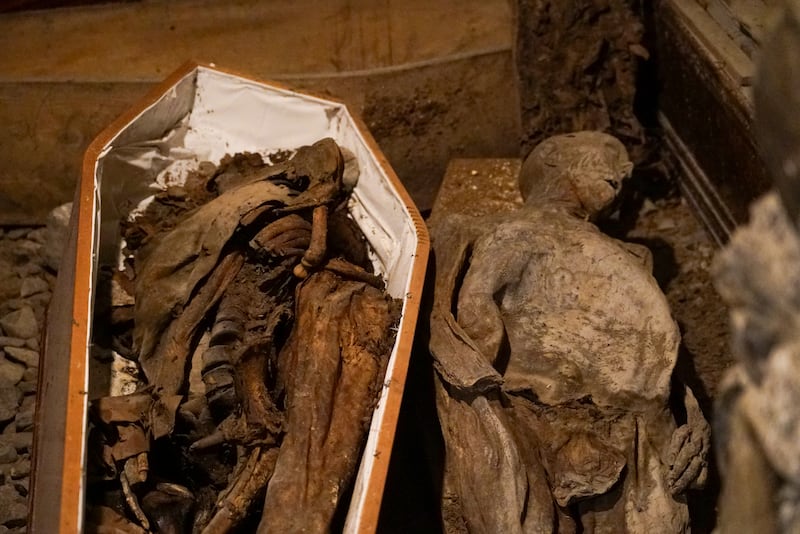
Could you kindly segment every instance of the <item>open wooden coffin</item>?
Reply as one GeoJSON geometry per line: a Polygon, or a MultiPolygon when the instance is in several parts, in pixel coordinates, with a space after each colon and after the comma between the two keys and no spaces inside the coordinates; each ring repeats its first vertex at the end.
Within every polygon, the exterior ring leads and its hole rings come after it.
{"type": "Polygon", "coordinates": [[[33,532],[81,532],[85,486],[87,405],[92,387],[89,352],[92,337],[92,320],[98,265],[113,263],[120,247],[119,220],[142,204],[167,181],[178,180],[201,161],[218,162],[223,155],[242,151],[261,152],[296,148],[329,136],[354,153],[360,166],[360,178],[350,200],[349,211],[368,239],[376,271],[384,276],[389,294],[403,300],[403,313],[380,398],[373,416],[345,526],[346,532],[370,532],[375,530],[390,456],[420,301],[429,245],[427,233],[420,215],[362,122],[351,114],[345,105],[219,70],[212,65],[189,64],[181,68],[104,131],[92,143],[85,154],[81,179],[76,193],[70,235],[50,309],[40,381],[35,438],[30,524],[33,532]]]}

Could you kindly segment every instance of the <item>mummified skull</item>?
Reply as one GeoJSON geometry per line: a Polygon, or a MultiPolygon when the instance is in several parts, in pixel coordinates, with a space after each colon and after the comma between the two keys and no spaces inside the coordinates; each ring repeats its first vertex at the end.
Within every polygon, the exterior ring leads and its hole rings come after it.
{"type": "Polygon", "coordinates": [[[432,229],[437,273],[430,345],[441,381],[438,406],[448,451],[446,490],[453,492],[471,532],[566,532],[580,524],[597,532],[682,532],[689,526],[683,490],[705,476],[708,427],[690,390],[685,390],[688,424],[678,427],[668,404],[680,337],[666,299],[646,266],[646,253],[601,233],[588,219],[598,217],[611,203],[632,166],[620,141],[597,131],[552,137],[537,147],[523,165],[520,183],[527,204],[515,212],[485,217],[452,217],[432,229]]]}
{"type": "Polygon", "coordinates": [[[558,199],[582,208],[591,219],[599,215],[615,200],[624,180],[630,176],[633,166],[622,143],[614,137],[597,132],[587,131],[551,137],[536,146],[524,163],[520,177],[520,189],[524,199],[536,202],[544,198],[558,199]]]}

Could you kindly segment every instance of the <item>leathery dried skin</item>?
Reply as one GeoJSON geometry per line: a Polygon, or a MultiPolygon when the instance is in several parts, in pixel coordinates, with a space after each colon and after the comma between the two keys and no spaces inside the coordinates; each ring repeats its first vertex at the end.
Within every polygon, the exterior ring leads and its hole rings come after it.
{"type": "Polygon", "coordinates": [[[379,290],[363,282],[346,280],[333,273],[323,270],[312,275],[297,289],[296,321],[291,335],[279,358],[279,386],[285,388],[287,403],[287,430],[267,492],[263,516],[258,529],[259,534],[291,532],[327,532],[341,495],[347,489],[355,472],[377,392],[393,342],[390,329],[397,321],[400,309],[379,290]]]}

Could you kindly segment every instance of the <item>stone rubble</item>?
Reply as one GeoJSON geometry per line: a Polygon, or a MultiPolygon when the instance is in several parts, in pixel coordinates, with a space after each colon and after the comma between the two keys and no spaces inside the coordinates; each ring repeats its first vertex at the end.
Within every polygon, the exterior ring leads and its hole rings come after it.
{"type": "Polygon", "coordinates": [[[0,228],[0,534],[26,532],[31,468],[31,456],[42,333],[46,312],[55,283],[56,272],[67,238],[67,228],[72,205],[65,205],[56,209],[50,216],[46,227],[32,228],[0,228]]]}

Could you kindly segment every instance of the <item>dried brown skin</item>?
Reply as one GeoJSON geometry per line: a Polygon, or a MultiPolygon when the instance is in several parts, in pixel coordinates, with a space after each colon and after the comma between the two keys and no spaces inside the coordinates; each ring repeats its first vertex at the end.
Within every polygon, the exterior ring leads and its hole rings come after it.
{"type": "MultiPolygon", "coordinates": [[[[343,464],[333,462],[329,474],[344,486],[351,481],[382,372],[392,344],[391,322],[367,327],[362,322],[379,318],[370,297],[392,309],[382,295],[383,281],[362,267],[369,267],[364,237],[344,214],[343,157],[335,143],[328,139],[298,150],[293,159],[268,167],[255,155],[237,155],[224,162],[208,183],[193,178],[185,187],[160,194],[154,204],[154,224],[127,227],[128,252],[136,251],[136,277],[131,262],[126,272],[136,295],[134,344],[149,382],[148,391],[129,398],[99,399],[96,411],[109,436],[98,451],[107,476],[120,476],[128,512],[143,526],[155,524],[163,531],[185,531],[187,517],[164,503],[173,498],[158,489],[147,492],[149,442],[172,433],[177,413],[197,431],[208,432],[209,418],[198,405],[177,410],[186,386],[189,360],[202,331],[212,325],[213,352],[205,360],[204,384],[211,394],[235,390],[233,401],[220,409],[222,420],[216,430],[199,438],[188,454],[224,443],[238,443],[240,463],[214,506],[208,499],[209,486],[196,487],[195,531],[225,532],[235,527],[263,495],[274,466],[285,425],[276,394],[267,387],[275,381],[278,351],[284,343],[294,310],[294,288],[298,281],[291,271],[302,257],[306,270],[325,269],[344,285],[356,284],[348,310],[365,316],[351,318],[347,328],[330,319],[331,328],[353,338],[341,342],[348,346],[343,355],[347,362],[340,386],[349,401],[336,405],[336,427],[347,428],[339,418],[356,417],[333,456],[351,448],[343,464]],[[356,261],[356,266],[341,258],[331,258],[331,252],[356,261]]],[[[335,503],[322,513],[332,515],[335,503]]]]}
{"type": "Polygon", "coordinates": [[[392,346],[391,340],[386,334],[398,319],[398,307],[379,290],[363,282],[350,281],[324,270],[310,276],[297,290],[297,308],[294,330],[279,358],[279,387],[285,390],[287,411],[286,432],[265,500],[265,511],[258,529],[258,533],[309,532],[327,532],[340,498],[354,476],[369,419],[392,346]]]}
{"type": "Polygon", "coordinates": [[[546,141],[532,153],[552,165],[526,161],[520,178],[527,205],[514,213],[482,217],[452,216],[431,229],[437,266],[430,345],[441,386],[437,400],[447,450],[446,485],[458,497],[460,509],[470,532],[570,532],[578,528],[601,532],[681,532],[688,528],[688,515],[681,492],[704,477],[709,429],[690,391],[686,389],[687,424],[678,428],[669,410],[670,382],[678,351],[679,334],[664,297],[639,256],[583,219],[595,217],[612,198],[609,179],[629,173],[627,158],[618,158],[621,145],[590,131],[546,141]]]}
{"type": "Polygon", "coordinates": [[[223,162],[216,173],[204,170],[208,182],[192,179],[185,187],[159,195],[154,224],[128,227],[126,234],[133,239],[127,252],[136,252],[136,277],[131,262],[126,272],[136,295],[134,345],[149,383],[146,391],[127,398],[101,398],[96,404],[95,414],[108,435],[97,452],[103,477],[119,477],[123,487],[118,502],[143,526],[154,525],[165,532],[199,531],[214,533],[234,530],[264,495],[274,467],[280,475],[268,499],[279,499],[278,509],[265,514],[264,526],[282,532],[312,505],[319,509],[310,515],[310,527],[325,530],[336,508],[338,497],[351,484],[393,340],[392,329],[400,313],[393,301],[384,296],[382,279],[371,273],[365,238],[347,215],[343,180],[344,160],[336,144],[330,139],[299,149],[293,159],[266,167],[259,156],[238,154],[223,162]],[[172,483],[153,488],[147,456],[152,440],[162,438],[177,450],[179,441],[195,441],[180,453],[193,466],[202,466],[205,483],[190,475],[192,491],[171,491],[172,483]],[[212,454],[222,444],[236,447],[238,461],[233,473],[219,456],[204,465],[199,456],[212,454]],[[299,487],[286,477],[297,469],[307,469],[307,501],[281,495],[282,484],[295,496],[299,487]],[[310,405],[320,418],[332,416],[324,436],[304,426],[303,414],[310,405]],[[205,368],[192,384],[193,396],[183,404],[190,361],[195,353],[205,368]],[[298,463],[297,444],[309,439],[315,456],[306,468],[298,463]],[[314,338],[313,349],[302,341],[315,335],[315,328],[326,331],[329,347],[314,338]],[[308,280],[295,293],[299,278],[291,273],[301,263],[308,280]],[[286,340],[293,316],[299,313],[314,317],[295,323],[290,340],[286,340]],[[208,349],[198,350],[199,337],[209,327],[208,349]],[[294,357],[277,357],[281,346],[287,346],[294,357]],[[319,354],[328,354],[327,367],[317,361],[319,354]]]}
{"type": "Polygon", "coordinates": [[[254,223],[270,214],[281,215],[320,205],[337,204],[343,193],[341,181],[343,159],[334,141],[325,139],[309,147],[302,147],[289,163],[288,183],[300,182],[303,188],[296,190],[268,179],[273,176],[267,172],[226,192],[198,208],[172,230],[155,238],[137,257],[136,296],[134,341],[139,350],[140,362],[149,359],[170,319],[186,306],[200,283],[214,270],[225,246],[239,227],[254,223]]]}

